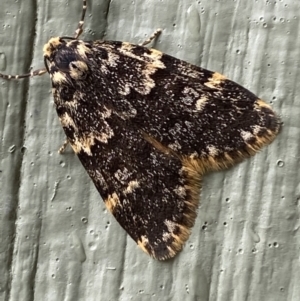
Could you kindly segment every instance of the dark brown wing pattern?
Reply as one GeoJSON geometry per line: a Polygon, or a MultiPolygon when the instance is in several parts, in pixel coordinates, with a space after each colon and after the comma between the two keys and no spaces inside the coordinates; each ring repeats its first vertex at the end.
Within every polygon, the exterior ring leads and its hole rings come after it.
{"type": "Polygon", "coordinates": [[[200,193],[202,175],[209,171],[226,168],[255,153],[274,139],[280,129],[280,120],[268,105],[246,89],[219,74],[197,67],[153,49],[121,42],[86,42],[78,40],[67,41],[59,38],[52,38],[44,48],[44,54],[49,62],[49,71],[52,82],[56,109],[69,142],[93,181],[108,208],[121,225],[145,252],[158,259],[165,259],[175,256],[188,238],[195,219],[200,193]]]}

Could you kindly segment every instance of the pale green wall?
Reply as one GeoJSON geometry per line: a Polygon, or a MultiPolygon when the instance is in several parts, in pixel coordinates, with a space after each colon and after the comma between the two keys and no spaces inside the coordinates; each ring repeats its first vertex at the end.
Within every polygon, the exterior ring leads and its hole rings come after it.
{"type": "MultiPolygon", "coordinates": [[[[299,219],[300,203],[299,178],[300,103],[299,66],[300,51],[299,28],[299,0],[266,1],[192,0],[135,0],[116,0],[112,1],[94,0],[88,7],[84,38],[88,40],[102,38],[105,31],[107,39],[122,40],[139,43],[157,28],[161,27],[164,31],[154,46],[160,50],[203,67],[220,72],[243,85],[273,105],[274,109],[282,116],[284,128],[275,142],[255,157],[225,172],[211,174],[204,180],[199,215],[191,236],[184,250],[173,261],[159,262],[146,256],[125,233],[110,214],[106,212],[104,204],[71,149],[61,156],[57,152],[64,139],[53,105],[49,76],[14,82],[0,81],[0,301],[63,300],[163,300],[180,301],[184,300],[215,301],[298,301],[300,294],[300,271],[299,254],[300,248],[299,219]]],[[[81,0],[10,1],[1,0],[0,19],[0,72],[25,73],[29,67],[43,67],[42,46],[52,35],[72,35],[78,23],[81,7],[81,0]]]]}

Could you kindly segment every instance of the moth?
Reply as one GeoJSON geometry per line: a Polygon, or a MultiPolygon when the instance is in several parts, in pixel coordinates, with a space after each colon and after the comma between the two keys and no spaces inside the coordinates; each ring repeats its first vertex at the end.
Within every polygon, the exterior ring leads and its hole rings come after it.
{"type": "Polygon", "coordinates": [[[253,155],[263,147],[273,141],[280,129],[280,120],[268,104],[243,87],[220,74],[190,64],[154,49],[150,49],[144,46],[157,36],[159,30],[141,45],[115,41],[86,41],[78,39],[82,32],[87,3],[83,0],[82,16],[74,37],[53,37],[44,45],[44,56],[45,68],[18,76],[0,74],[3,79],[15,79],[48,73],[51,80],[56,110],[67,139],[69,143],[97,188],[107,208],[115,217],[120,224],[142,249],[152,257],[162,260],[174,257],[183,247],[189,236],[195,221],[200,195],[202,178],[207,172],[225,169],[244,159],[253,155]]]}

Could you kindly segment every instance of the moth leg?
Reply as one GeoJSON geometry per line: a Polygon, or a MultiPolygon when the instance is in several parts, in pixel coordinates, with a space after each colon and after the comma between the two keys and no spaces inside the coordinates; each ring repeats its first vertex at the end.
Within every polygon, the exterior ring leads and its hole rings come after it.
{"type": "Polygon", "coordinates": [[[139,44],[140,46],[144,46],[150,43],[151,43],[151,41],[155,39],[162,31],[161,29],[157,29],[148,39],[143,42],[144,43],[139,44]]]}
{"type": "Polygon", "coordinates": [[[61,147],[59,148],[58,153],[61,154],[64,152],[69,143],[70,142],[66,139],[61,147]]]}
{"type": "Polygon", "coordinates": [[[40,68],[42,69],[38,69],[26,74],[16,75],[12,75],[4,74],[0,73],[0,78],[6,79],[8,80],[13,79],[17,80],[21,78],[25,78],[37,76],[40,76],[46,73],[48,71],[44,68],[40,68]]]}
{"type": "Polygon", "coordinates": [[[80,36],[83,31],[83,27],[84,23],[85,15],[87,7],[87,2],[88,1],[84,0],[83,1],[82,13],[81,18],[78,24],[78,26],[75,32],[74,37],[76,40],[80,36]]]}

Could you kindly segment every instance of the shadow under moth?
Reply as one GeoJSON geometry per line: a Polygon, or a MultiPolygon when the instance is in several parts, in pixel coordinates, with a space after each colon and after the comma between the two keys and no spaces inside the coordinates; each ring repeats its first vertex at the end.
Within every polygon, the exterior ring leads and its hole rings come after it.
{"type": "Polygon", "coordinates": [[[144,47],[160,32],[158,31],[140,46],[125,42],[109,41],[84,41],[78,39],[82,31],[87,2],[83,0],[82,16],[74,37],[52,37],[44,47],[45,69],[41,69],[19,76],[0,74],[3,79],[16,79],[49,73],[52,84],[54,100],[57,113],[69,143],[94,183],[104,201],[107,208],[127,232],[145,252],[157,259],[162,260],[174,257],[182,248],[188,238],[195,221],[200,194],[202,177],[205,173],[227,168],[254,154],[274,139],[280,128],[280,120],[270,106],[246,89],[222,75],[190,64],[154,49],[144,47]]]}

